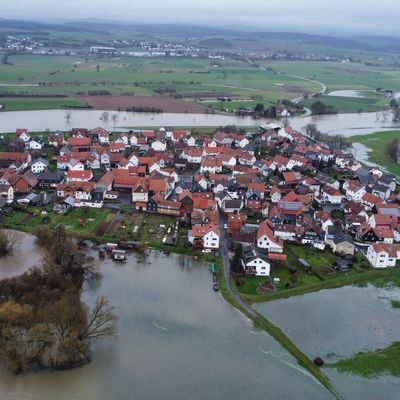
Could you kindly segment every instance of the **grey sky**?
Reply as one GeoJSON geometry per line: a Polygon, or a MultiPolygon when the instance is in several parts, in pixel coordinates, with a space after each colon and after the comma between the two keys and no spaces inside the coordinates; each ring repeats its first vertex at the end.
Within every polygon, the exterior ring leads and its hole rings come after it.
{"type": "Polygon", "coordinates": [[[368,34],[400,35],[399,23],[400,11],[398,0],[331,0],[254,0],[250,1],[234,0],[155,0],[148,1],[124,0],[12,0],[2,5],[1,17],[6,18],[34,19],[47,20],[51,18],[62,19],[98,18],[140,22],[203,24],[228,27],[249,26],[262,30],[299,30],[313,32],[359,33],[368,34]]]}

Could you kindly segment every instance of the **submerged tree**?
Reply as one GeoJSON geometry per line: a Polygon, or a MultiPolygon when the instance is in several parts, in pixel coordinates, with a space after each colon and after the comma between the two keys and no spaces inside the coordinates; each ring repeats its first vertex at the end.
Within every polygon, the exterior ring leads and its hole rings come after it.
{"type": "Polygon", "coordinates": [[[15,248],[20,242],[22,238],[22,235],[18,232],[9,230],[9,231],[3,230],[5,229],[0,229],[0,256],[2,256],[10,254],[14,252],[15,248]]]}

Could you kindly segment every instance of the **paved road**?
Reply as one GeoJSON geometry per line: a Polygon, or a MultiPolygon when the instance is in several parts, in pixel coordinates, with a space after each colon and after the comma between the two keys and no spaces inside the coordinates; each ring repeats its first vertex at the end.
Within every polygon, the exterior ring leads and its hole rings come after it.
{"type": "Polygon", "coordinates": [[[232,287],[230,277],[230,262],[228,252],[228,243],[227,232],[223,225],[227,223],[227,218],[220,213],[220,228],[221,232],[220,241],[220,254],[222,258],[225,279],[227,284],[227,288],[229,292],[236,301],[245,311],[250,317],[256,318],[257,316],[253,310],[247,303],[243,301],[237,293],[232,287]]]}

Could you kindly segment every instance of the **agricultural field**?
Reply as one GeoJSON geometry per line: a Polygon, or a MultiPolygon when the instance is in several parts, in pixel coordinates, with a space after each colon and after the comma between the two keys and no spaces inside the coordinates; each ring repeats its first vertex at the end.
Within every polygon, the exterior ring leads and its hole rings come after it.
{"type": "Polygon", "coordinates": [[[317,97],[312,97],[302,102],[305,107],[310,108],[313,103],[320,101],[324,104],[330,107],[334,107],[338,112],[343,113],[370,112],[385,110],[389,109],[390,105],[390,99],[386,96],[372,92],[360,92],[365,97],[347,97],[322,95],[317,97]]]}
{"type": "Polygon", "coordinates": [[[8,64],[0,64],[0,93],[11,95],[15,94],[66,95],[72,96],[94,94],[150,96],[165,94],[175,97],[183,97],[187,101],[195,102],[203,97],[227,95],[233,98],[247,101],[255,97],[266,104],[273,104],[279,99],[290,99],[301,96],[305,92],[312,93],[319,90],[319,85],[299,78],[279,75],[272,72],[260,69],[241,61],[221,60],[217,64],[209,59],[176,59],[170,58],[159,59],[118,57],[111,59],[99,59],[81,56],[57,56],[15,55],[8,57],[8,64]]]}
{"type": "Polygon", "coordinates": [[[67,98],[37,97],[15,97],[17,98],[9,97],[0,97],[0,103],[5,111],[24,110],[47,109],[82,108],[86,108],[87,106],[86,102],[80,100],[75,98],[65,97],[67,98]]]}
{"type": "Polygon", "coordinates": [[[378,66],[370,66],[360,63],[318,62],[311,62],[296,61],[292,62],[270,62],[265,64],[265,67],[270,69],[278,74],[295,75],[322,82],[327,86],[328,92],[336,90],[346,89],[363,90],[376,90],[376,88],[390,89],[394,91],[400,91],[400,68],[398,67],[380,65],[378,66]]]}

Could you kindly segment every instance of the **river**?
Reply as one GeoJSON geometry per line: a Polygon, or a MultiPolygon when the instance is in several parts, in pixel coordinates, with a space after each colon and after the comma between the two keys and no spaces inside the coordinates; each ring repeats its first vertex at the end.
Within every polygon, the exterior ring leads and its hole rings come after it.
{"type": "MultiPolygon", "coordinates": [[[[14,111],[0,112],[0,133],[13,132],[18,128],[27,128],[31,131],[60,130],[66,131],[74,127],[93,128],[99,126],[110,130],[114,130],[114,121],[110,118],[106,121],[101,118],[103,111],[99,110],[70,110],[71,120],[66,120],[66,110],[40,110],[38,111],[14,111]]],[[[211,114],[169,113],[156,114],[124,112],[116,112],[115,128],[122,129],[140,127],[180,127],[203,127],[222,126],[231,124],[244,127],[253,127],[272,121],[258,120],[248,117],[242,117],[230,115],[211,114]]],[[[377,113],[351,113],[343,114],[301,117],[293,117],[288,119],[288,123],[294,128],[301,131],[303,127],[309,123],[315,124],[320,131],[330,134],[341,134],[348,137],[353,135],[364,134],[400,128],[400,122],[393,123],[390,118],[383,120],[383,118],[377,119],[377,113]]],[[[273,121],[279,123],[284,121],[273,121]]]]}
{"type": "MultiPolygon", "coordinates": [[[[92,304],[97,296],[106,295],[115,307],[119,318],[119,337],[113,341],[98,342],[94,347],[93,361],[86,366],[66,371],[30,373],[16,376],[0,367],[0,399],[5,400],[96,400],[158,399],[191,400],[282,399],[298,399],[323,400],[332,398],[329,392],[305,372],[289,354],[267,334],[254,329],[252,323],[223,299],[220,294],[213,291],[211,273],[208,265],[178,255],[166,255],[153,251],[145,258],[131,254],[126,264],[118,264],[110,260],[102,261],[99,266],[103,277],[95,287],[86,287],[83,294],[85,302],[92,304]]],[[[26,235],[18,254],[13,261],[18,264],[19,272],[31,265],[32,236],[26,235]]],[[[4,260],[0,259],[0,271],[4,260]]]]}

